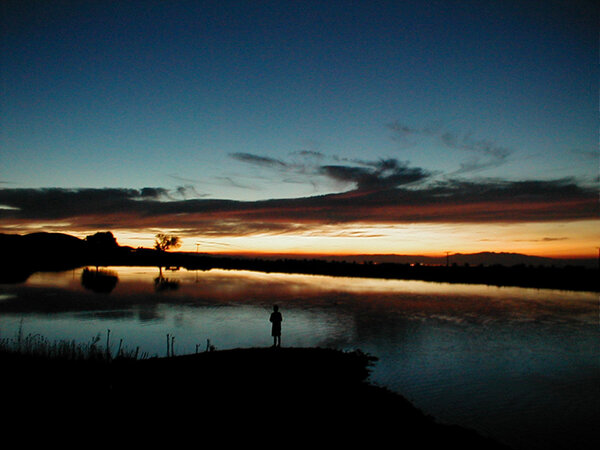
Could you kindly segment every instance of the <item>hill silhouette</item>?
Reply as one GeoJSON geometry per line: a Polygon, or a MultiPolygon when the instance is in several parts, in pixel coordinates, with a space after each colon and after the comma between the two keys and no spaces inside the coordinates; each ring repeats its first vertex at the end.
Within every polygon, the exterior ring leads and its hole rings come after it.
{"type": "MultiPolygon", "coordinates": [[[[97,243],[92,238],[91,242],[70,235],[58,233],[37,232],[25,235],[0,234],[0,247],[2,251],[2,256],[0,260],[0,282],[15,282],[24,281],[33,273],[37,271],[52,271],[63,270],[90,265],[113,265],[130,253],[130,248],[118,246],[115,240],[112,246],[107,246],[105,242],[97,243]]],[[[102,236],[106,234],[98,233],[102,236]]]]}
{"type": "Polygon", "coordinates": [[[142,248],[136,249],[118,245],[111,232],[100,232],[83,239],[61,233],[34,233],[26,235],[0,234],[0,247],[3,251],[0,267],[0,282],[24,282],[33,272],[60,270],[86,266],[106,266],[125,265],[134,266],[183,267],[190,270],[208,270],[212,268],[249,270],[271,272],[418,280],[455,283],[473,283],[500,286],[514,286],[589,291],[599,291],[598,269],[572,264],[566,261],[512,253],[499,253],[485,252],[474,254],[454,254],[448,259],[393,255],[363,255],[359,257],[338,257],[291,258],[227,256],[184,252],[168,252],[142,248]],[[497,261],[492,264],[484,264],[484,261],[497,261]]]}
{"type": "Polygon", "coordinates": [[[556,258],[544,257],[508,252],[491,252],[490,251],[466,254],[460,253],[451,253],[448,257],[444,256],[407,255],[399,254],[355,254],[339,255],[307,254],[303,255],[279,253],[275,254],[263,254],[257,255],[238,253],[220,254],[224,256],[244,258],[258,258],[270,260],[277,259],[294,259],[303,258],[334,261],[345,261],[361,263],[387,263],[406,264],[439,265],[445,266],[447,263],[461,265],[482,265],[486,266],[499,265],[511,266],[515,265],[564,267],[569,266],[578,266],[588,268],[598,268],[598,258],[556,258]]]}

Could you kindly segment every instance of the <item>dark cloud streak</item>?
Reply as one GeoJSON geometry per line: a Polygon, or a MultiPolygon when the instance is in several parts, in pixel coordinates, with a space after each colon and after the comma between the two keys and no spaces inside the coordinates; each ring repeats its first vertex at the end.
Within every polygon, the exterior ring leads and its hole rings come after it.
{"type": "MultiPolygon", "coordinates": [[[[319,165],[311,165],[304,163],[288,163],[278,159],[246,153],[236,153],[229,155],[234,159],[248,163],[265,167],[280,169],[284,169],[288,172],[309,177],[324,176],[338,183],[347,184],[354,184],[358,190],[373,190],[388,189],[421,181],[429,177],[429,173],[420,168],[411,168],[405,163],[392,158],[375,161],[341,160],[353,164],[319,165]]],[[[308,156],[309,152],[302,152],[302,156],[308,156]]],[[[310,157],[315,155],[315,152],[310,152],[310,157]]],[[[322,154],[318,153],[320,159],[324,158],[322,154]]]]}
{"type": "Polygon", "coordinates": [[[394,159],[387,159],[372,163],[366,163],[367,167],[334,165],[320,166],[320,172],[338,181],[356,183],[357,189],[361,191],[368,190],[373,190],[388,189],[421,181],[427,178],[430,174],[419,168],[410,168],[405,164],[400,163],[394,159]]]}
{"type": "MultiPolygon", "coordinates": [[[[131,229],[154,229],[164,227],[193,230],[197,233],[208,235],[239,235],[301,231],[316,225],[352,223],[501,223],[588,220],[598,219],[598,195],[595,190],[582,187],[569,179],[545,181],[523,181],[519,182],[497,181],[479,182],[447,181],[420,187],[392,187],[368,190],[360,188],[341,193],[289,199],[275,199],[255,201],[242,201],[211,199],[193,199],[173,200],[165,199],[166,190],[161,188],[127,189],[0,189],[0,204],[11,209],[0,209],[0,229],[12,229],[19,226],[56,221],[67,222],[71,230],[87,230],[96,228],[131,229]]],[[[338,176],[354,180],[363,175],[361,171],[341,169],[338,176]]],[[[417,172],[408,177],[401,171],[391,178],[397,183],[396,177],[419,179],[422,175],[417,172]]],[[[392,180],[384,178],[375,183],[378,187],[392,180]]]]}

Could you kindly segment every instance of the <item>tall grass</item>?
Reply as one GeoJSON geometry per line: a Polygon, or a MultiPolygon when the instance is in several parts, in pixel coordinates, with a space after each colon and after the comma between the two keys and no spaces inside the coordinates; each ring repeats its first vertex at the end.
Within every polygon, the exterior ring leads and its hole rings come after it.
{"type": "Polygon", "coordinates": [[[148,357],[148,353],[139,353],[139,347],[134,350],[128,349],[123,346],[122,339],[119,343],[118,351],[114,355],[110,349],[110,341],[109,343],[110,330],[108,330],[107,337],[105,346],[101,344],[101,334],[94,336],[88,343],[81,343],[74,340],[63,340],[51,341],[39,334],[31,334],[23,335],[21,325],[13,338],[0,338],[0,354],[9,355],[23,355],[42,358],[84,361],[84,360],[109,361],[116,358],[123,359],[144,359],[148,357]]]}

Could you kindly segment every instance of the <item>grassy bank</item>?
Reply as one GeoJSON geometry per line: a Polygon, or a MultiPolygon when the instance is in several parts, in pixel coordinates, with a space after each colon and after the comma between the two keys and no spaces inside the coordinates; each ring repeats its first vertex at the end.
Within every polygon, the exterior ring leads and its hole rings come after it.
{"type": "Polygon", "coordinates": [[[209,352],[166,358],[83,358],[47,357],[4,350],[0,354],[4,386],[10,386],[4,398],[4,408],[18,424],[24,416],[27,424],[49,430],[65,429],[94,431],[121,429],[121,439],[181,439],[185,436],[200,439],[212,437],[231,443],[266,443],[276,438],[278,442],[348,444],[352,443],[415,442],[419,447],[456,445],[464,449],[503,448],[499,444],[459,427],[440,424],[417,409],[401,396],[368,382],[369,369],[377,360],[359,351],[349,352],[319,348],[252,348],[209,352]]]}

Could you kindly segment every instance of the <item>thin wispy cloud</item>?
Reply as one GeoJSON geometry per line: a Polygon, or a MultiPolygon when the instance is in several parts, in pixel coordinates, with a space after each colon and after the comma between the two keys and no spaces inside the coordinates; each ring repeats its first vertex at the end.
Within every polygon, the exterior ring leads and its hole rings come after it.
{"type": "Polygon", "coordinates": [[[420,128],[407,125],[399,121],[395,121],[386,125],[393,132],[392,139],[404,145],[418,146],[420,139],[433,138],[440,148],[456,152],[456,156],[459,161],[459,168],[446,175],[451,176],[463,175],[481,171],[487,169],[496,168],[506,163],[514,152],[513,149],[501,145],[490,139],[475,138],[472,133],[460,133],[452,131],[444,131],[440,125],[431,125],[420,128]]]}
{"type": "Polygon", "coordinates": [[[551,242],[564,241],[570,239],[567,237],[541,237],[543,238],[535,239],[516,239],[513,241],[518,242],[551,242]]]}
{"type": "Polygon", "coordinates": [[[311,150],[299,150],[301,151],[293,152],[293,153],[301,156],[306,157],[318,159],[322,159],[326,157],[322,152],[311,150]]]}
{"type": "Polygon", "coordinates": [[[261,156],[255,154],[245,153],[231,153],[229,156],[234,159],[247,163],[251,164],[265,167],[286,168],[289,166],[287,164],[281,160],[269,157],[261,156]]]}
{"type": "Polygon", "coordinates": [[[450,149],[464,151],[471,154],[467,161],[460,163],[460,168],[451,175],[456,175],[480,171],[486,169],[498,167],[505,163],[507,158],[514,152],[510,149],[499,145],[491,141],[482,139],[474,139],[471,134],[459,136],[449,132],[444,132],[440,137],[443,143],[450,149]]]}

